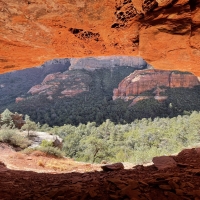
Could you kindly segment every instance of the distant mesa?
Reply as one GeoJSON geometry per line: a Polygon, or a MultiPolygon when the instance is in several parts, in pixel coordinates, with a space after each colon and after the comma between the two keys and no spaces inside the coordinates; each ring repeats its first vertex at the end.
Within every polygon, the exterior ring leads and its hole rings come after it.
{"type": "MultiPolygon", "coordinates": [[[[76,70],[81,70],[83,69],[88,71],[92,71],[104,68],[113,70],[113,68],[123,66],[131,67],[135,69],[141,69],[152,68],[149,64],[140,57],[128,56],[101,56],[97,57],[73,58],[69,59],[71,66],[70,64],[69,70],[63,73],[57,72],[58,73],[49,74],[45,77],[41,84],[37,84],[29,89],[28,93],[33,95],[42,94],[47,95],[47,99],[52,100],[54,94],[59,92],[59,98],[67,97],[71,97],[84,92],[89,91],[89,84],[92,79],[91,76],[76,70]]],[[[55,61],[49,61],[48,64],[63,63],[59,59],[55,61]]],[[[20,98],[17,98],[16,101],[20,101],[20,98]]]]}
{"type": "Polygon", "coordinates": [[[76,58],[71,58],[70,61],[71,65],[69,69],[71,70],[74,69],[80,69],[93,70],[103,68],[110,68],[118,66],[125,66],[134,67],[138,69],[144,69],[151,66],[143,59],[143,58],[135,56],[118,56],[112,55],[114,56],[104,56],[94,57],[76,58]]]}
{"type": "Polygon", "coordinates": [[[168,96],[162,96],[161,93],[165,91],[159,87],[176,88],[181,88],[179,87],[188,88],[192,88],[195,86],[200,85],[200,81],[199,80],[196,76],[191,73],[187,72],[174,71],[160,70],[152,69],[148,69],[146,70],[137,70],[122,80],[119,84],[118,88],[115,88],[113,92],[113,100],[115,100],[119,98],[123,99],[127,101],[133,99],[133,104],[141,100],[146,99],[153,97],[157,100],[162,102],[163,101],[168,98],[166,97],[168,96]],[[139,96],[144,92],[152,90],[153,88],[154,90],[152,94],[153,95],[149,95],[145,96],[146,95],[139,96]]]}

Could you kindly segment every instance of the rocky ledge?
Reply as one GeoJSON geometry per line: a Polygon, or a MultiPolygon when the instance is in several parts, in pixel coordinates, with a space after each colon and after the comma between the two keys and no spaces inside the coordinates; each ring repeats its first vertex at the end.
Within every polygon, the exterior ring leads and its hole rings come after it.
{"type": "MultiPolygon", "coordinates": [[[[118,88],[114,89],[113,94],[113,100],[120,98],[127,100],[133,99],[137,97],[141,94],[147,91],[154,90],[153,94],[152,95],[156,97],[154,98],[161,101],[168,98],[159,94],[164,91],[160,87],[164,86],[170,88],[177,88],[182,87],[187,88],[191,88],[195,86],[200,85],[199,79],[194,75],[193,74],[188,72],[172,71],[160,70],[152,69],[148,69],[146,70],[137,70],[128,76],[120,82],[118,88]]],[[[143,98],[145,97],[137,99],[145,99],[143,98]]]]}
{"type": "MultiPolygon", "coordinates": [[[[166,156],[158,157],[153,159],[154,165],[148,166],[139,165],[135,166],[131,169],[116,168],[116,166],[108,166],[110,170],[81,173],[76,172],[55,174],[39,173],[28,171],[18,171],[7,169],[4,164],[0,162],[0,198],[3,200],[19,199],[18,200],[34,199],[47,200],[67,199],[74,200],[98,200],[102,199],[107,200],[117,200],[121,199],[132,200],[199,200],[200,198],[200,149],[198,148],[184,150],[176,156],[166,156]]],[[[117,166],[122,166],[118,164],[117,166]]]]}

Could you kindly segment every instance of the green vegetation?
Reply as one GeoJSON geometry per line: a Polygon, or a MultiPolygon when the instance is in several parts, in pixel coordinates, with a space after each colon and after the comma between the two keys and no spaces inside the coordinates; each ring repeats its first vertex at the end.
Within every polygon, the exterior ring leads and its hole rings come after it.
{"type": "Polygon", "coordinates": [[[64,156],[64,153],[59,149],[51,146],[45,147],[41,146],[36,148],[33,150],[38,150],[42,152],[46,153],[46,155],[49,155],[54,156],[60,158],[64,156]]]}
{"type": "MultiPolygon", "coordinates": [[[[99,126],[94,122],[89,122],[86,124],[80,124],[77,126],[68,125],[60,126],[55,126],[52,128],[47,125],[37,126],[38,131],[42,130],[59,136],[63,139],[63,146],[61,150],[52,146],[52,142],[47,141],[43,141],[40,146],[32,150],[26,149],[23,151],[29,153],[33,151],[38,150],[46,153],[46,155],[52,155],[58,157],[66,156],[74,159],[78,161],[93,162],[99,163],[104,160],[108,162],[117,162],[121,161],[126,162],[132,162],[138,164],[150,161],[154,156],[167,155],[178,152],[182,149],[189,146],[193,146],[200,142],[200,112],[194,111],[192,113],[185,111],[185,115],[171,118],[160,118],[158,117],[152,120],[152,118],[137,120],[127,124],[115,124],[108,119],[99,126]]],[[[0,141],[8,143],[15,147],[19,147],[22,149],[26,148],[30,143],[27,138],[20,135],[19,130],[9,128],[4,125],[0,129],[0,141]]],[[[174,105],[170,105],[171,110],[174,105]]]]}
{"type": "Polygon", "coordinates": [[[15,129],[11,129],[5,126],[2,126],[0,129],[0,142],[8,143],[9,144],[15,147],[20,147],[22,149],[26,148],[30,145],[30,141],[25,137],[19,134],[19,131],[15,129]]]}
{"type": "Polygon", "coordinates": [[[21,128],[22,130],[26,130],[28,134],[29,137],[30,131],[32,131],[36,130],[37,126],[35,122],[31,121],[29,116],[27,115],[25,115],[25,123],[21,128]]]}
{"type": "Polygon", "coordinates": [[[10,127],[15,127],[13,119],[12,118],[12,114],[14,114],[7,109],[5,109],[5,110],[0,116],[0,125],[6,125],[10,127]]]}
{"type": "MultiPolygon", "coordinates": [[[[83,78],[84,83],[88,85],[89,91],[80,94],[70,98],[70,97],[59,98],[59,94],[55,94],[52,100],[47,99],[47,96],[43,95],[30,96],[27,100],[8,106],[9,110],[29,115],[31,119],[42,124],[47,124],[50,126],[61,126],[64,124],[69,124],[77,126],[81,123],[86,124],[89,122],[96,122],[98,126],[108,119],[117,124],[121,124],[130,123],[137,119],[163,117],[173,117],[184,114],[186,112],[190,112],[194,110],[200,111],[200,86],[197,86],[191,89],[189,88],[168,88],[160,87],[167,90],[161,94],[169,97],[162,104],[153,98],[147,99],[139,102],[133,106],[129,106],[131,102],[125,102],[119,99],[114,101],[112,99],[113,89],[118,87],[119,82],[125,77],[135,70],[131,67],[116,67],[111,70],[109,69],[99,69],[94,71],[78,70],[71,71],[70,73],[77,71],[83,78]],[[91,77],[90,81],[84,79],[84,77],[91,77]]],[[[144,92],[141,96],[152,96],[153,90],[144,92]]]]}
{"type": "Polygon", "coordinates": [[[122,125],[118,124],[116,125],[108,119],[98,127],[95,122],[90,122],[85,125],[80,123],[78,127],[70,125],[66,125],[59,127],[55,127],[51,129],[51,133],[58,135],[63,138],[64,141],[62,150],[66,156],[73,158],[79,161],[94,162],[100,163],[103,160],[110,162],[126,161],[127,162],[141,163],[150,161],[155,156],[172,154],[177,152],[186,147],[200,142],[200,122],[199,124],[200,116],[200,112],[193,111],[190,115],[179,116],[172,118],[161,118],[136,120],[129,124],[122,125]]]}

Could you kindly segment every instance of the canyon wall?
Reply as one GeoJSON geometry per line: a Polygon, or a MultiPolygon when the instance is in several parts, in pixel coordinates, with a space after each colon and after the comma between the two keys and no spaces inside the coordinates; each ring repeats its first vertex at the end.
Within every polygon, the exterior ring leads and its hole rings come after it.
{"type": "Polygon", "coordinates": [[[200,0],[109,0],[97,0],[93,1],[89,0],[16,0],[0,0],[0,73],[40,65],[46,61],[55,58],[66,58],[95,56],[118,55],[141,56],[149,63],[156,68],[163,69],[177,69],[185,71],[190,71],[199,76],[200,72],[199,64],[200,54],[200,0]]]}
{"type": "Polygon", "coordinates": [[[126,99],[128,98],[137,96],[146,91],[151,90],[155,88],[158,90],[154,93],[158,93],[162,92],[162,89],[158,88],[159,87],[163,86],[171,88],[179,88],[177,87],[191,88],[195,86],[200,85],[200,83],[197,77],[190,73],[186,72],[171,71],[161,70],[148,69],[146,70],[137,70],[128,76],[120,82],[118,88],[114,89],[113,94],[113,99],[122,98],[126,99]]]}

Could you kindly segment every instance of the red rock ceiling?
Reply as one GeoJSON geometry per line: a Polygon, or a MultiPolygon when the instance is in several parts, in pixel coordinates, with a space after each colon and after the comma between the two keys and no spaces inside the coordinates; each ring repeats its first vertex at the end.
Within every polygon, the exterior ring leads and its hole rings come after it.
{"type": "Polygon", "coordinates": [[[200,55],[200,0],[134,0],[49,0],[0,0],[0,73],[39,65],[48,60],[55,58],[92,56],[107,55],[139,55],[156,68],[163,69],[177,69],[191,71],[200,77],[200,69],[199,65],[200,55]]]}

